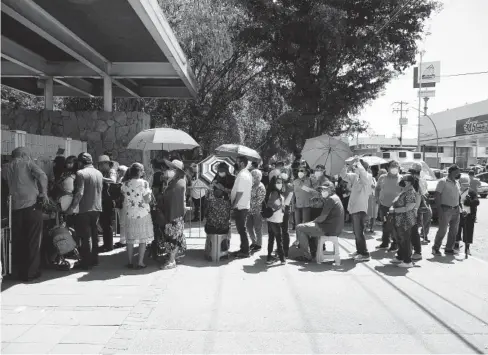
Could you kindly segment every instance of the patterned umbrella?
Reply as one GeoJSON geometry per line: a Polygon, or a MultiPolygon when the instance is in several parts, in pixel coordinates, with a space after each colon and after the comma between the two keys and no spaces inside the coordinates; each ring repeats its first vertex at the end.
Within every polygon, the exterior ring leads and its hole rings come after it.
{"type": "Polygon", "coordinates": [[[234,166],[234,162],[231,158],[225,157],[220,157],[213,155],[208,157],[200,163],[201,168],[200,171],[200,178],[210,184],[215,177],[218,171],[218,165],[223,162],[228,165],[230,173],[233,173],[234,169],[233,164],[234,166]]]}
{"type": "Polygon", "coordinates": [[[169,151],[191,149],[200,146],[190,135],[183,131],[170,128],[156,128],[154,129],[149,129],[139,132],[130,142],[127,148],[129,149],[142,150],[164,150],[169,151]]]}
{"type": "Polygon", "coordinates": [[[236,158],[239,156],[243,156],[247,157],[250,161],[259,162],[263,161],[262,160],[258,152],[252,149],[245,146],[234,144],[224,144],[215,149],[216,154],[223,157],[227,157],[236,158]]]}

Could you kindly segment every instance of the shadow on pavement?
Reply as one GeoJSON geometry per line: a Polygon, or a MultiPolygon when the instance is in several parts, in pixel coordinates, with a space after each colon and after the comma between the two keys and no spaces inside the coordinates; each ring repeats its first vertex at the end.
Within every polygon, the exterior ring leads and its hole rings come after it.
{"type": "Polygon", "coordinates": [[[357,264],[354,260],[350,259],[341,259],[341,265],[337,266],[335,265],[333,260],[328,261],[318,264],[314,261],[307,263],[302,262],[294,260],[290,261],[290,264],[295,265],[300,267],[298,271],[305,272],[314,272],[314,273],[331,271],[338,272],[347,272],[355,268],[357,264]]]}
{"type": "Polygon", "coordinates": [[[433,256],[433,257],[426,259],[428,258],[424,259],[430,262],[434,262],[444,264],[454,264],[455,258],[455,256],[433,256]]]}
{"type": "Polygon", "coordinates": [[[221,258],[219,262],[209,261],[205,259],[204,254],[204,249],[190,249],[185,252],[185,257],[181,259],[181,264],[186,266],[199,268],[206,267],[219,267],[228,264],[234,260],[234,257],[230,255],[221,258]]]}
{"type": "Polygon", "coordinates": [[[408,273],[408,269],[399,267],[391,264],[387,264],[389,265],[376,266],[375,265],[374,270],[385,275],[390,276],[396,277],[399,276],[404,276],[408,273]]]}
{"type": "Polygon", "coordinates": [[[243,271],[249,274],[258,274],[262,272],[266,272],[268,268],[275,266],[281,266],[279,263],[274,265],[266,265],[267,255],[260,255],[259,257],[254,260],[254,265],[244,265],[243,267],[243,271]]]}

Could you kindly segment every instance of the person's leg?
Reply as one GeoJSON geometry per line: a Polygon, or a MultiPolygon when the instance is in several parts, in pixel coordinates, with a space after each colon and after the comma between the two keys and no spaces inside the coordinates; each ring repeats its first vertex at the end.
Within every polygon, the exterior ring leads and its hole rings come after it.
{"type": "Polygon", "coordinates": [[[91,229],[90,233],[91,245],[91,255],[90,259],[91,263],[90,266],[97,265],[98,265],[99,261],[99,245],[98,230],[97,226],[100,216],[100,212],[88,212],[90,215],[90,221],[91,229]]]}
{"type": "Polygon", "coordinates": [[[411,240],[414,250],[415,255],[416,253],[416,259],[422,253],[421,240],[419,230],[419,224],[415,224],[411,229],[411,240]]]}
{"type": "Polygon", "coordinates": [[[430,206],[428,206],[428,208],[425,212],[423,216],[423,233],[425,233],[426,239],[427,242],[429,240],[428,236],[430,231],[430,227],[432,222],[432,210],[430,206]]]}
{"type": "Polygon", "coordinates": [[[113,250],[113,236],[112,219],[112,215],[113,209],[107,206],[103,206],[103,210],[100,215],[100,224],[102,228],[103,232],[103,250],[108,251],[113,250]]]}
{"type": "Polygon", "coordinates": [[[133,246],[132,242],[128,242],[130,243],[127,243],[127,247],[128,263],[129,267],[132,267],[133,265],[133,256],[134,244],[133,246]]]}
{"type": "Polygon", "coordinates": [[[463,237],[463,240],[466,245],[472,244],[473,243],[473,239],[474,229],[476,217],[473,213],[469,214],[465,217],[465,229],[463,237]]]}
{"type": "Polygon", "coordinates": [[[282,237],[281,232],[281,225],[278,223],[270,223],[272,224],[272,228],[274,232],[278,251],[278,255],[280,259],[281,262],[284,262],[285,260],[282,237]]]}
{"type": "Polygon", "coordinates": [[[41,258],[40,254],[41,248],[41,241],[43,229],[43,218],[41,210],[34,207],[23,209],[23,215],[24,227],[23,231],[25,235],[24,239],[26,243],[25,246],[26,255],[24,260],[25,264],[24,273],[23,277],[27,280],[38,277],[40,273],[40,264],[41,258]]]}
{"type": "Polygon", "coordinates": [[[205,196],[201,197],[200,201],[201,207],[200,205],[201,217],[202,222],[205,218],[205,207],[206,203],[205,196]]]}
{"type": "Polygon", "coordinates": [[[290,210],[290,206],[285,206],[284,214],[283,218],[283,222],[281,225],[283,242],[283,246],[285,255],[285,257],[288,257],[288,255],[290,244],[289,226],[290,210]]]}
{"type": "Polygon", "coordinates": [[[317,242],[316,238],[324,235],[324,233],[318,225],[314,222],[307,222],[309,223],[304,223],[297,226],[297,237],[299,241],[300,245],[300,249],[305,257],[310,259],[316,256],[316,254],[312,254],[309,250],[309,244],[308,244],[310,240],[314,240],[316,246],[317,242]]]}
{"type": "Polygon", "coordinates": [[[145,253],[146,249],[146,243],[140,243],[139,246],[138,266],[141,267],[145,267],[144,260],[145,253]]]}
{"type": "Polygon", "coordinates": [[[353,223],[353,228],[355,236],[357,253],[364,257],[369,257],[369,253],[367,248],[366,241],[364,233],[364,225],[366,216],[366,212],[359,212],[351,215],[353,223]]]}
{"type": "Polygon", "coordinates": [[[76,221],[76,229],[78,234],[81,241],[80,256],[80,266],[84,267],[88,267],[90,264],[90,258],[91,254],[90,249],[90,241],[92,232],[92,228],[90,216],[89,212],[84,213],[77,214],[76,221]]]}
{"type": "Polygon", "coordinates": [[[406,231],[400,228],[395,228],[395,233],[397,236],[398,252],[397,250],[396,258],[402,261],[402,262],[405,260],[406,256],[406,250],[404,240],[406,239],[405,237],[406,231]]]}
{"type": "Polygon", "coordinates": [[[302,213],[303,209],[301,208],[295,208],[295,214],[294,212],[295,218],[295,223],[296,227],[300,224],[304,223],[302,216],[302,213]]]}
{"type": "Polygon", "coordinates": [[[12,274],[20,278],[23,275],[25,275],[24,249],[25,241],[25,234],[23,231],[24,223],[23,214],[22,210],[16,210],[12,212],[12,274]]]}
{"type": "Polygon", "coordinates": [[[267,223],[268,231],[268,261],[272,255],[274,246],[275,235],[274,230],[272,227],[272,223],[270,222],[267,223]]]}
{"type": "Polygon", "coordinates": [[[380,205],[379,208],[380,217],[382,222],[382,242],[379,247],[382,248],[388,248],[390,243],[390,240],[391,232],[389,223],[386,222],[386,217],[388,213],[389,209],[390,208],[383,205],[380,205]]]}
{"type": "Polygon", "coordinates": [[[260,213],[258,213],[253,216],[253,218],[254,228],[256,236],[256,240],[255,242],[257,246],[257,247],[261,248],[262,244],[262,227],[263,221],[262,217],[260,213]]]}
{"type": "Polygon", "coordinates": [[[455,208],[457,209],[451,209],[451,214],[449,224],[449,229],[446,244],[446,251],[450,251],[453,250],[458,230],[459,229],[460,215],[459,209],[455,208]]]}
{"type": "Polygon", "coordinates": [[[249,214],[246,221],[246,228],[252,243],[252,247],[257,244],[257,241],[255,233],[254,216],[253,214],[249,213],[249,214]]]}
{"type": "Polygon", "coordinates": [[[191,198],[193,206],[193,210],[192,221],[197,221],[200,216],[199,205],[199,199],[191,198]]]}
{"type": "Polygon", "coordinates": [[[240,248],[240,252],[247,254],[249,253],[249,242],[247,233],[245,225],[248,213],[248,210],[236,210],[235,216],[236,228],[240,236],[241,242],[240,248]]]}
{"type": "MultiPolygon", "coordinates": [[[[303,222],[301,223],[307,223],[312,221],[312,217],[313,209],[309,207],[307,208],[303,208],[302,212],[303,218],[303,222]]],[[[315,238],[311,237],[310,236],[308,242],[309,246],[311,255],[316,255],[317,249],[317,242],[315,238]]]]}
{"type": "Polygon", "coordinates": [[[456,236],[454,247],[454,249],[459,250],[460,246],[460,243],[463,239],[464,230],[465,222],[465,216],[462,214],[460,214],[459,224],[458,229],[456,236]]]}
{"type": "Polygon", "coordinates": [[[441,208],[438,212],[438,230],[436,234],[433,249],[438,252],[442,244],[442,242],[447,232],[449,221],[450,214],[448,209],[442,208],[441,206],[441,208]]]}
{"type": "Polygon", "coordinates": [[[403,237],[401,241],[402,242],[404,251],[403,260],[405,264],[410,264],[412,261],[412,250],[411,233],[411,229],[406,229],[408,230],[403,231],[403,237]]]}

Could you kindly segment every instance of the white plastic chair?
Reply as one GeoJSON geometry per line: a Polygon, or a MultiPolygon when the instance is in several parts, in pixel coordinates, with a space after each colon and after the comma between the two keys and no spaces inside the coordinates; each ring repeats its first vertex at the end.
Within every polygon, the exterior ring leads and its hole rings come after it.
{"type": "Polygon", "coordinates": [[[341,264],[340,251],[339,241],[337,236],[323,236],[318,238],[316,257],[317,265],[323,262],[326,256],[334,256],[335,265],[338,266],[341,264]],[[333,252],[324,252],[323,247],[326,242],[333,242],[333,252]]]}
{"type": "Polygon", "coordinates": [[[219,262],[221,257],[228,256],[229,256],[229,251],[222,251],[221,248],[222,242],[223,240],[228,238],[228,234],[212,234],[211,236],[210,234],[211,240],[211,253],[210,255],[212,259],[215,263],[219,262]]]}

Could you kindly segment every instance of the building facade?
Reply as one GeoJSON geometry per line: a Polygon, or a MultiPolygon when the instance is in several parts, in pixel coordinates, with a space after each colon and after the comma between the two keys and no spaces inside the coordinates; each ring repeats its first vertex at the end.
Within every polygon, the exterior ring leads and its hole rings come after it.
{"type": "MultiPolygon", "coordinates": [[[[429,115],[437,128],[439,145],[439,151],[440,163],[443,167],[454,163],[458,164],[461,168],[466,168],[473,164],[481,164],[486,165],[488,158],[488,99],[480,102],[469,104],[460,107],[429,115]]],[[[426,160],[435,158],[436,154],[436,132],[432,124],[424,123],[421,127],[421,134],[420,141],[422,148],[425,152],[426,160]]]]}

